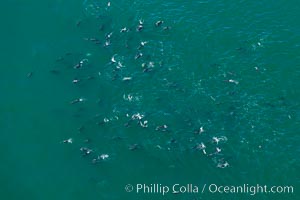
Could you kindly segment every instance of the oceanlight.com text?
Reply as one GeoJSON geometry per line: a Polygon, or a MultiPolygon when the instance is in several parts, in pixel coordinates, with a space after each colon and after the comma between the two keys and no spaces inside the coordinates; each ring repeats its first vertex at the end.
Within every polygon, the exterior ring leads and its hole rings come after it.
{"type": "Polygon", "coordinates": [[[208,187],[208,191],[211,193],[221,193],[230,194],[228,193],[237,194],[247,194],[254,195],[260,193],[267,193],[276,194],[285,193],[290,194],[294,193],[294,187],[292,186],[276,186],[258,185],[260,184],[253,185],[245,184],[237,186],[229,186],[213,184],[210,184],[208,187]]]}

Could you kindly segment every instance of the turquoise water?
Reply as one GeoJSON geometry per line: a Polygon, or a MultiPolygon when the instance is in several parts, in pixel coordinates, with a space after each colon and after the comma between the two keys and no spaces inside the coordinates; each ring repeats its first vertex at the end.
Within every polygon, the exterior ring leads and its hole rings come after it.
{"type": "Polygon", "coordinates": [[[111,1],[109,8],[106,1],[87,0],[65,1],[60,0],[24,1],[13,0],[2,4],[2,39],[0,84],[1,94],[0,106],[1,156],[0,174],[1,180],[0,199],[193,199],[298,199],[299,177],[299,146],[300,54],[300,27],[297,20],[300,16],[299,1],[237,1],[229,0],[185,1],[181,0],[165,1],[111,1]],[[203,194],[145,194],[125,193],[124,185],[137,183],[172,185],[176,183],[200,185],[208,184],[231,185],[294,185],[294,194],[212,194],[207,191],[203,194]],[[93,165],[92,160],[103,154],[108,154],[109,158],[93,165]],[[108,33],[112,33],[109,47],[102,47],[108,33]],[[206,145],[206,153],[193,147],[202,142],[206,145]],[[92,149],[91,155],[82,156],[81,147],[92,149]],[[79,70],[72,68],[83,59],[88,59],[79,70]],[[141,32],[135,31],[141,18],[144,28],[141,32]],[[132,116],[138,114],[145,116],[140,120],[130,120],[132,116]],[[212,137],[223,138],[218,145],[212,142],[212,137]],[[63,144],[62,140],[73,138],[73,144],[63,144]],[[84,98],[83,102],[70,104],[73,99],[84,98]],[[230,167],[222,168],[216,167],[226,161],[230,167]],[[159,28],[154,26],[158,20],[165,21],[159,28]],[[137,49],[141,41],[149,42],[143,47],[137,49]],[[122,66],[110,62],[113,56],[122,66]],[[130,32],[120,33],[122,27],[127,27],[130,32]],[[144,53],[141,58],[134,59],[138,52],[144,53]],[[77,85],[71,82],[76,78],[81,80],[77,85]],[[167,124],[166,130],[156,128],[167,124]],[[123,81],[123,77],[133,77],[128,81],[123,81]],[[202,127],[204,131],[200,134],[195,133],[202,127]],[[93,41],[89,38],[100,40],[98,45],[93,41]],[[217,147],[221,149],[220,153],[214,154],[217,147]],[[171,27],[168,31],[162,27],[171,27]],[[129,150],[136,145],[137,149],[129,150]]]}

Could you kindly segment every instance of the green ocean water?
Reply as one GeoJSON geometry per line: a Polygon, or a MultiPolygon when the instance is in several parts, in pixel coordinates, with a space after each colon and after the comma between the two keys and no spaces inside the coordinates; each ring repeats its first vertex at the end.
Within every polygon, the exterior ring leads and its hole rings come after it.
{"type": "Polygon", "coordinates": [[[205,0],[201,1],[166,0],[138,1],[125,0],[113,1],[107,7],[107,1],[87,0],[64,1],[60,0],[29,1],[12,0],[2,3],[1,10],[2,27],[1,31],[0,116],[0,153],[1,157],[0,174],[0,200],[27,199],[36,200],[128,199],[299,199],[299,183],[300,72],[300,3],[296,1],[205,0]],[[213,194],[206,190],[202,195],[201,190],[204,184],[231,185],[243,185],[294,186],[294,194],[213,194]],[[182,185],[193,184],[200,187],[199,194],[145,194],[127,193],[123,188],[128,184],[141,184],[172,185],[178,183],[182,185]],[[108,154],[109,158],[93,165],[92,160],[103,154],[108,154]],[[83,156],[80,147],[86,147],[94,151],[90,155],[83,156]],[[205,143],[207,155],[193,147],[205,143]],[[112,33],[109,47],[103,47],[106,35],[112,33]],[[88,59],[79,70],[73,68],[83,59],[88,59]],[[144,28],[141,32],[135,31],[141,18],[144,28]],[[82,103],[70,104],[73,99],[84,98],[82,103]],[[73,144],[63,144],[62,140],[73,138],[73,144]],[[228,162],[229,167],[219,169],[218,164],[228,162]],[[159,28],[154,25],[159,19],[165,21],[159,28]],[[140,120],[130,120],[138,114],[144,117],[140,120]],[[221,138],[219,144],[213,143],[213,137],[221,138]],[[138,50],[141,41],[148,41],[146,45],[138,50]],[[122,66],[110,62],[113,56],[122,66]],[[77,85],[71,82],[76,78],[81,80],[77,85]],[[130,32],[119,33],[126,26],[130,32]],[[139,52],[143,54],[142,58],[134,59],[139,52]],[[133,77],[128,81],[123,81],[123,77],[133,77]],[[221,149],[220,153],[214,154],[217,147],[221,149]],[[196,134],[202,126],[204,132],[196,134]],[[166,129],[156,130],[166,124],[166,129]],[[136,151],[129,149],[137,145],[136,151]],[[171,27],[168,31],[163,27],[171,27]]]}

